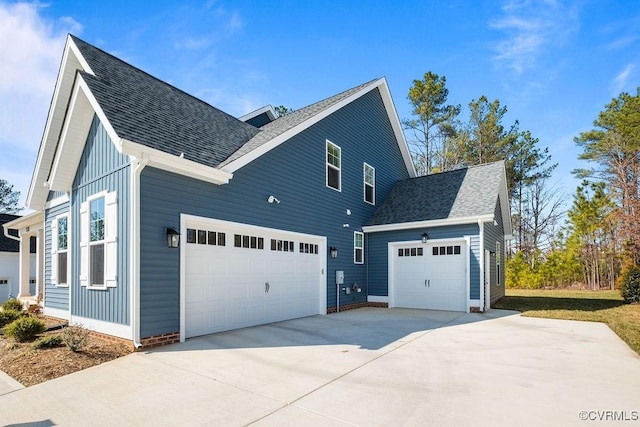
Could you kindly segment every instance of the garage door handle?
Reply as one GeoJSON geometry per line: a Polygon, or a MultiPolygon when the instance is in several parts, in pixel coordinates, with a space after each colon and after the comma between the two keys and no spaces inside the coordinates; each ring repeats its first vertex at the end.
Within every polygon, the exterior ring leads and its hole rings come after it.
{"type": "Polygon", "coordinates": [[[429,280],[425,280],[425,287],[430,287],[430,278],[429,280]]]}
{"type": "Polygon", "coordinates": [[[268,293],[269,292],[270,284],[267,282],[265,282],[265,293],[268,293]]]}

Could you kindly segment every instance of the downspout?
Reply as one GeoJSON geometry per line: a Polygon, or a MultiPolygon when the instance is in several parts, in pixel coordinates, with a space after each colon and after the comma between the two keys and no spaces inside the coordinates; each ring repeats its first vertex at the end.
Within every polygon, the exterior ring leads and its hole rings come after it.
{"type": "Polygon", "coordinates": [[[480,306],[479,308],[481,312],[484,312],[485,304],[484,298],[485,288],[484,256],[484,223],[482,219],[478,219],[480,246],[479,250],[480,260],[480,306]]]}
{"type": "Polygon", "coordinates": [[[131,321],[133,332],[133,342],[136,348],[142,347],[140,340],[140,238],[140,176],[142,171],[148,162],[148,158],[144,154],[141,159],[132,158],[131,165],[132,170],[131,197],[130,203],[131,209],[131,226],[130,247],[132,264],[130,271],[131,301],[131,321]]]}

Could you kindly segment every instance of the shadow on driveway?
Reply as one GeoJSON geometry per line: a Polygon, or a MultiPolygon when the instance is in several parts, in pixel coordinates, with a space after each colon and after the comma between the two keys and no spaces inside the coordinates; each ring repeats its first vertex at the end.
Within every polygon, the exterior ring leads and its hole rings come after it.
{"type": "Polygon", "coordinates": [[[156,353],[195,350],[203,350],[308,346],[347,345],[369,350],[378,350],[392,344],[399,345],[435,329],[483,321],[517,314],[517,312],[504,310],[492,310],[486,313],[476,314],[445,311],[374,308],[362,308],[323,316],[319,315],[191,338],[184,343],[153,349],[147,352],[156,353]]]}

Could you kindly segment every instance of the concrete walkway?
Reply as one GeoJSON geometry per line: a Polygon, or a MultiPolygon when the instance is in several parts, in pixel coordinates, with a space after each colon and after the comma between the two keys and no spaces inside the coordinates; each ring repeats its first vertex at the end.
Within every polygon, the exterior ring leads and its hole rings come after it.
{"type": "Polygon", "coordinates": [[[480,425],[494,426],[585,425],[580,416],[591,420],[640,415],[640,358],[603,324],[520,317],[512,312],[494,310],[486,314],[478,314],[392,309],[360,309],[327,316],[318,316],[203,337],[145,353],[138,353],[71,375],[0,396],[0,425],[35,423],[30,425],[206,425],[315,426],[340,425],[381,426],[398,425],[441,426],[480,425]]]}

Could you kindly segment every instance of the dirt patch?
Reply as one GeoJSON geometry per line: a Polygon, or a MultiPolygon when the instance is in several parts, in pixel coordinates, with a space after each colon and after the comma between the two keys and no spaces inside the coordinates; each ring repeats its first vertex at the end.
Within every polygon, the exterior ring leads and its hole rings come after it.
{"type": "MultiPolygon", "coordinates": [[[[128,345],[105,340],[95,336],[90,336],[85,347],[75,353],[64,346],[40,349],[35,349],[32,342],[19,343],[13,339],[0,335],[0,369],[24,385],[30,386],[56,378],[106,362],[131,353],[134,349],[128,345]]],[[[59,334],[59,330],[45,332],[39,336],[59,334]]],[[[53,322],[47,319],[47,323],[52,324],[53,322]]]]}

